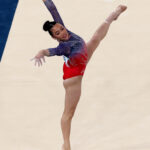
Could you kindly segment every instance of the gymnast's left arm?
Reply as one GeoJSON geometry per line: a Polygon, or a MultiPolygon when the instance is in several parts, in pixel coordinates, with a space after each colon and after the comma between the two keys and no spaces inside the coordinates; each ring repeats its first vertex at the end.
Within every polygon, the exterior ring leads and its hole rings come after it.
{"type": "Polygon", "coordinates": [[[61,17],[55,5],[52,0],[43,0],[44,3],[51,14],[55,22],[62,24],[64,26],[65,26],[61,17]]]}

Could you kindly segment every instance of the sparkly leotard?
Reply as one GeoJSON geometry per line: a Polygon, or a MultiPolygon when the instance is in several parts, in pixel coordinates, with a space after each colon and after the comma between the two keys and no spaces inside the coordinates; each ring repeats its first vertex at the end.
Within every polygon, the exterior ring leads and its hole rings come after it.
{"type": "MultiPolygon", "coordinates": [[[[67,29],[66,29],[68,32],[70,36],[70,38],[66,41],[59,41],[59,45],[55,48],[51,48],[47,49],[50,51],[50,56],[55,56],[55,55],[59,56],[63,56],[63,58],[65,62],[66,66],[76,66],[80,64],[86,64],[87,62],[87,52],[86,45],[83,39],[79,36],[75,34],[67,29]]],[[[52,0],[47,0],[44,2],[46,6],[50,12],[55,22],[62,24],[65,28],[66,28],[61,18],[59,13],[58,13],[57,9],[52,0]]]]}

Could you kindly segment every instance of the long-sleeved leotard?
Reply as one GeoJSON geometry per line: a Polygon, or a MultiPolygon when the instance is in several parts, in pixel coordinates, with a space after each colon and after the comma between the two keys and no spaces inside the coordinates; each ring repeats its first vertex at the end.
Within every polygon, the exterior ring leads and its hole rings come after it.
{"type": "MultiPolygon", "coordinates": [[[[71,66],[77,66],[79,64],[83,64],[87,63],[87,52],[86,45],[83,39],[77,35],[67,29],[66,29],[68,32],[70,36],[70,38],[66,41],[60,41],[58,46],[55,48],[51,48],[47,49],[50,51],[50,56],[55,56],[55,55],[59,56],[63,56],[65,63],[68,67],[71,66]]],[[[44,2],[46,6],[50,12],[55,22],[62,24],[64,26],[65,26],[61,18],[59,13],[58,13],[57,9],[52,0],[47,0],[44,2]]]]}

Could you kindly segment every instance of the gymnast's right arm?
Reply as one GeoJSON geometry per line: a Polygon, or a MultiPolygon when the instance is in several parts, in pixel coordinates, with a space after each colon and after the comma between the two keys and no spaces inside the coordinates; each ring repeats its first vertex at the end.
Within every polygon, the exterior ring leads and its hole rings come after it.
{"type": "Polygon", "coordinates": [[[66,44],[62,43],[60,44],[56,47],[54,48],[50,48],[43,50],[43,55],[45,56],[49,56],[47,57],[52,56],[60,56],[65,55],[65,56],[70,54],[70,47],[66,44]]]}
{"type": "Polygon", "coordinates": [[[51,53],[49,49],[43,49],[41,50],[36,54],[34,58],[33,58],[30,60],[36,59],[40,59],[45,57],[43,56],[45,56],[49,57],[55,55],[51,53]]]}
{"type": "Polygon", "coordinates": [[[51,55],[49,50],[47,49],[43,50],[44,57],[45,56],[49,57],[51,55]]]}
{"type": "Polygon", "coordinates": [[[57,55],[56,54],[56,50],[55,49],[57,48],[48,48],[50,49],[45,49],[40,51],[43,55],[48,57],[53,56],[57,55]]]}
{"type": "Polygon", "coordinates": [[[42,65],[41,57],[44,61],[45,62],[44,56],[50,57],[51,56],[56,56],[54,55],[61,56],[63,55],[68,56],[70,53],[70,47],[66,46],[68,45],[63,44],[59,44],[56,48],[50,48],[41,50],[37,53],[35,57],[30,60],[34,60],[35,58],[35,66],[38,61],[38,65],[41,64],[42,65]]]}

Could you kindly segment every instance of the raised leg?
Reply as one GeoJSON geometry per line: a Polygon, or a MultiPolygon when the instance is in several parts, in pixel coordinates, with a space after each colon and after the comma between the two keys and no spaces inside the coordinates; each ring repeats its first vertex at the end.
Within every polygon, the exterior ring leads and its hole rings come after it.
{"type": "Polygon", "coordinates": [[[106,35],[109,29],[111,23],[119,17],[119,15],[127,9],[127,7],[123,5],[119,5],[116,9],[116,10],[112,12],[100,26],[96,31],[89,42],[87,42],[86,46],[87,44],[88,58],[88,63],[90,59],[93,54],[93,53],[100,43],[104,38],[106,35]]]}
{"type": "Polygon", "coordinates": [[[70,139],[71,126],[71,122],[73,117],[78,103],[80,98],[81,92],[81,88],[82,76],[78,76],[74,77],[64,80],[63,83],[66,93],[65,94],[65,106],[63,114],[61,120],[61,126],[64,142],[63,147],[62,145],[62,150],[71,150],[70,139]]]}

